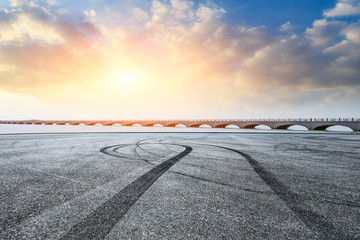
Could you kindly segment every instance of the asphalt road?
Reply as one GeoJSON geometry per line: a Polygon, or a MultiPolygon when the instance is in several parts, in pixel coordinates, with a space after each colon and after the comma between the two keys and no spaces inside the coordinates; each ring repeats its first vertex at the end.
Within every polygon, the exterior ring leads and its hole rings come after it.
{"type": "Polygon", "coordinates": [[[243,133],[64,133],[60,134],[28,134],[0,135],[0,239],[360,239],[360,134],[328,134],[243,133]]]}

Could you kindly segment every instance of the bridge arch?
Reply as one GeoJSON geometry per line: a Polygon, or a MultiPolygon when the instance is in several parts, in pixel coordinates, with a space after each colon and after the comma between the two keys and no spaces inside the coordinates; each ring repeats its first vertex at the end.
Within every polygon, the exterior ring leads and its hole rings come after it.
{"type": "Polygon", "coordinates": [[[226,123],[227,124],[220,124],[215,126],[215,128],[225,128],[234,129],[238,129],[241,127],[239,126],[234,124],[230,124],[226,123]]]}
{"type": "Polygon", "coordinates": [[[164,125],[159,123],[153,122],[154,123],[150,123],[144,124],[144,126],[149,127],[164,127],[164,125]]]}
{"type": "Polygon", "coordinates": [[[122,126],[132,126],[136,123],[134,122],[129,122],[131,123],[127,123],[122,126]]]}
{"type": "Polygon", "coordinates": [[[227,129],[240,129],[240,126],[234,124],[230,124],[225,127],[227,129]]]}
{"type": "Polygon", "coordinates": [[[202,124],[198,127],[201,128],[212,128],[212,126],[208,124],[204,123],[205,124],[202,124]]]}
{"type": "Polygon", "coordinates": [[[290,127],[289,125],[288,130],[298,130],[303,131],[304,129],[305,131],[310,129],[309,128],[303,125],[296,124],[291,126],[290,127]]]}
{"type": "Polygon", "coordinates": [[[328,125],[323,125],[315,127],[314,130],[333,131],[353,131],[355,130],[351,128],[351,127],[339,124],[326,124],[328,125]],[[339,130],[335,128],[340,128],[340,130],[339,130]],[[332,128],[334,129],[331,129],[332,128]]]}
{"type": "Polygon", "coordinates": [[[285,124],[283,125],[278,126],[274,129],[288,130],[286,129],[291,130],[309,130],[306,126],[297,124],[285,124]]]}
{"type": "Polygon", "coordinates": [[[141,127],[143,126],[139,123],[135,123],[133,122],[134,123],[130,123],[123,125],[126,126],[137,127],[141,127]]]}
{"type": "Polygon", "coordinates": [[[255,128],[255,129],[260,130],[268,130],[272,129],[272,127],[265,124],[259,124],[261,125],[257,125],[255,128]]]}
{"type": "Polygon", "coordinates": [[[110,123],[104,124],[104,126],[123,126],[121,124],[116,122],[114,122],[110,123]]]}
{"type": "Polygon", "coordinates": [[[91,122],[93,123],[89,123],[86,125],[93,126],[103,126],[103,124],[99,122],[91,122]]]}
{"type": "Polygon", "coordinates": [[[249,123],[251,124],[247,124],[242,127],[245,129],[256,129],[256,127],[261,126],[265,126],[269,128],[270,129],[272,129],[271,126],[268,125],[263,123],[249,123]]]}
{"type": "Polygon", "coordinates": [[[332,126],[327,128],[326,130],[329,131],[344,131],[349,132],[356,131],[352,128],[347,126],[341,125],[334,125],[332,126]]]}
{"type": "Polygon", "coordinates": [[[165,125],[165,127],[187,127],[187,126],[181,123],[173,123],[165,125]]]}
{"type": "Polygon", "coordinates": [[[179,123],[175,125],[175,127],[180,128],[185,128],[190,127],[188,125],[181,123],[179,123]]]}
{"type": "Polygon", "coordinates": [[[209,125],[204,123],[196,123],[198,124],[194,124],[190,125],[190,127],[195,128],[213,128],[209,125]]]}

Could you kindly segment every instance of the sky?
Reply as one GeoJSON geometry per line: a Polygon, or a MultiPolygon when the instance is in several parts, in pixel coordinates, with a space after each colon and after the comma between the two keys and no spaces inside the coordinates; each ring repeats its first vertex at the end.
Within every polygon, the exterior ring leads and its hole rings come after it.
{"type": "Polygon", "coordinates": [[[273,118],[360,118],[360,0],[240,0],[236,1],[142,0],[1,0],[0,5],[0,119],[185,119],[208,118],[224,119],[273,118]]]}

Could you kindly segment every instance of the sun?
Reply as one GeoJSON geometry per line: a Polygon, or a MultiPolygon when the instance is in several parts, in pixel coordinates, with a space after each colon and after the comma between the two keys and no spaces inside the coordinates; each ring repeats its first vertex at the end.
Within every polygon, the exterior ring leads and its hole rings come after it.
{"type": "Polygon", "coordinates": [[[121,72],[117,72],[115,73],[110,75],[109,77],[111,81],[114,85],[125,86],[133,86],[137,85],[140,79],[139,75],[138,75],[134,73],[130,73],[126,72],[127,73],[121,72]]]}
{"type": "Polygon", "coordinates": [[[125,73],[127,74],[120,74],[118,77],[118,81],[119,81],[126,84],[134,84],[137,80],[137,76],[133,74],[125,73]]]}

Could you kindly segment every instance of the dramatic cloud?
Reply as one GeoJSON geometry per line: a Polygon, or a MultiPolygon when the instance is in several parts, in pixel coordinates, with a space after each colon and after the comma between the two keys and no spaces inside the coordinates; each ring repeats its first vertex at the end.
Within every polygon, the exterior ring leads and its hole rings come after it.
{"type": "Polygon", "coordinates": [[[3,90],[9,90],[28,94],[32,94],[35,89],[40,89],[45,86],[72,81],[74,77],[87,69],[91,69],[91,64],[94,64],[97,57],[92,49],[93,45],[93,40],[100,35],[97,29],[90,23],[83,20],[79,20],[75,23],[71,22],[59,15],[55,14],[33,2],[28,2],[12,1],[11,6],[19,6],[22,8],[6,9],[1,10],[0,26],[1,30],[0,41],[0,65],[4,66],[0,74],[7,77],[1,77],[1,86],[3,90]]]}
{"type": "Polygon", "coordinates": [[[147,115],[155,105],[163,113],[177,106],[177,112],[187,113],[187,106],[192,106],[193,113],[220,110],[248,109],[275,104],[285,104],[294,105],[311,101],[315,105],[328,104],[340,98],[351,100],[359,99],[360,78],[360,22],[348,22],[340,18],[335,20],[329,17],[357,14],[359,6],[357,1],[343,0],[338,2],[334,8],[324,11],[324,19],[318,19],[302,33],[292,34],[293,25],[289,22],[279,27],[279,34],[270,33],[265,26],[252,27],[228,24],[222,19],[227,11],[211,2],[196,5],[189,0],[152,1],[148,11],[132,5],[124,15],[108,9],[87,9],[76,15],[65,9],[56,9],[57,1],[48,1],[48,5],[40,5],[35,1],[11,0],[8,8],[0,9],[0,91],[35,97],[45,102],[67,102],[87,104],[100,110],[105,106],[118,107],[127,113],[140,109],[147,115]],[[102,18],[105,13],[112,16],[111,24],[102,18]]]}
{"type": "Polygon", "coordinates": [[[329,17],[334,17],[345,16],[356,15],[360,14],[360,1],[358,0],[339,0],[335,8],[327,10],[324,12],[324,16],[329,17]]]}

